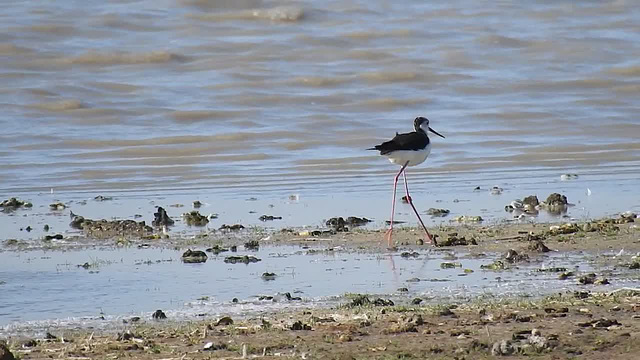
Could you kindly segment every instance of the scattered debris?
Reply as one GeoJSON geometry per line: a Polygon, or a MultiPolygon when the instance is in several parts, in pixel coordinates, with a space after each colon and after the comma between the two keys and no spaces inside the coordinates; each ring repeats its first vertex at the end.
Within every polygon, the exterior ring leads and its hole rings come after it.
{"type": "Polygon", "coordinates": [[[341,217],[334,217],[327,220],[325,224],[330,227],[334,230],[339,232],[342,231],[349,231],[348,226],[354,227],[358,226],[362,226],[372,221],[372,220],[362,217],[363,218],[352,216],[350,216],[345,219],[341,217]]]}
{"type": "Polygon", "coordinates": [[[195,251],[190,250],[192,249],[188,249],[182,256],[181,258],[184,263],[202,263],[206,262],[208,258],[205,252],[197,250],[195,251]]]}
{"type": "Polygon", "coordinates": [[[483,220],[484,219],[480,216],[466,216],[462,215],[464,216],[459,216],[455,217],[452,221],[463,223],[473,223],[482,222],[483,220]]]}
{"type": "Polygon", "coordinates": [[[144,221],[137,222],[133,220],[116,220],[110,221],[102,219],[103,220],[91,220],[75,214],[71,211],[70,215],[71,219],[70,227],[82,230],[93,237],[104,238],[126,235],[131,236],[135,235],[141,237],[153,232],[153,228],[146,225],[144,221]]]}
{"type": "Polygon", "coordinates": [[[576,224],[574,223],[564,223],[566,224],[558,225],[554,225],[550,226],[549,231],[550,235],[569,234],[575,233],[579,231],[580,231],[580,227],[576,224]]]}
{"type": "Polygon", "coordinates": [[[174,224],[174,220],[171,219],[168,215],[165,209],[161,207],[158,207],[156,212],[154,214],[154,220],[152,221],[152,225],[155,226],[170,226],[174,224]]]}
{"type": "Polygon", "coordinates": [[[621,325],[618,321],[614,319],[612,320],[605,318],[600,318],[602,319],[598,319],[576,324],[580,327],[606,328],[608,328],[612,326],[621,326],[621,325]]]}
{"type": "Polygon", "coordinates": [[[373,301],[371,301],[367,295],[357,294],[352,298],[351,302],[345,305],[345,306],[349,308],[367,306],[373,305],[376,306],[393,306],[394,302],[390,300],[386,300],[381,298],[378,298],[373,301]]]}
{"type": "Polygon", "coordinates": [[[4,201],[0,203],[0,207],[7,211],[15,210],[21,207],[28,208],[32,208],[32,203],[25,201],[20,200],[16,198],[12,197],[12,198],[5,200],[4,201]]]}
{"type": "Polygon", "coordinates": [[[447,239],[438,241],[437,245],[438,247],[449,246],[458,246],[477,245],[477,241],[473,238],[467,240],[465,237],[460,237],[459,238],[458,233],[449,233],[447,239]]]}

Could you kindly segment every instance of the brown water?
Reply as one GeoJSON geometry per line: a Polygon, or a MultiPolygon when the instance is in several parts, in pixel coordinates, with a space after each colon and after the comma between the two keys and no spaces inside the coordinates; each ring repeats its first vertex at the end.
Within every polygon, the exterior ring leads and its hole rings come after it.
{"type": "Polygon", "coordinates": [[[0,193],[50,191],[201,189],[218,191],[232,187],[266,191],[305,188],[321,192],[339,185],[348,189],[387,190],[392,166],[364,149],[402,131],[410,131],[414,116],[425,115],[447,139],[437,138],[427,165],[412,170],[413,176],[426,181],[454,182],[458,180],[503,178],[547,180],[567,171],[626,179],[639,176],[640,152],[640,9],[635,1],[529,2],[500,2],[490,5],[472,1],[438,4],[410,2],[330,1],[111,1],[16,2],[5,5],[0,17],[0,104],[0,193]]]}

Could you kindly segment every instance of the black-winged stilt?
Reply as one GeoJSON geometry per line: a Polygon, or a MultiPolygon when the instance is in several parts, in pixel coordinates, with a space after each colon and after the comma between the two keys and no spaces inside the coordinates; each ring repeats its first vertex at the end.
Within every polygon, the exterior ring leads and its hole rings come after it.
{"type": "Polygon", "coordinates": [[[414,206],[409,193],[405,169],[409,166],[415,166],[424,162],[430,153],[431,149],[431,144],[428,135],[428,130],[443,138],[445,137],[429,127],[429,120],[424,117],[417,117],[414,121],[414,132],[398,134],[392,139],[367,150],[379,150],[380,154],[388,157],[389,161],[402,166],[394,179],[391,216],[390,226],[385,236],[388,242],[389,247],[393,246],[392,236],[395,208],[397,181],[402,173],[404,181],[407,201],[411,206],[427,236],[428,240],[436,246],[436,240],[432,238],[414,206]]]}

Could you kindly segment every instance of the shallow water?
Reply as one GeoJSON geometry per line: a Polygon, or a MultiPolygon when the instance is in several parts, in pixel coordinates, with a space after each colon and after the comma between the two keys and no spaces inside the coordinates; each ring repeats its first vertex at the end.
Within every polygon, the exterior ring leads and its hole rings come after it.
{"type": "Polygon", "coordinates": [[[218,194],[229,192],[308,192],[315,195],[364,191],[369,194],[386,193],[393,166],[364,149],[411,128],[413,117],[424,114],[447,139],[436,138],[428,164],[410,170],[418,191],[465,181],[490,185],[499,179],[514,183],[543,184],[567,171],[607,179],[608,185],[640,176],[639,63],[640,10],[633,1],[563,2],[502,2],[490,8],[473,1],[438,4],[404,1],[373,3],[369,1],[214,1],[186,0],[101,2],[68,0],[49,3],[13,2],[0,15],[0,77],[4,85],[0,93],[0,194],[49,192],[152,191],[166,193],[196,189],[218,194]]]}
{"type": "MultiPolygon", "coordinates": [[[[464,299],[482,296],[541,295],[578,288],[574,280],[559,281],[556,273],[539,273],[536,269],[560,265],[581,272],[594,269],[586,254],[553,254],[518,266],[513,270],[498,272],[482,270],[479,266],[493,262],[494,255],[478,258],[451,251],[422,251],[417,258],[402,258],[399,253],[379,254],[348,252],[339,249],[311,252],[301,247],[288,246],[284,247],[263,247],[257,252],[238,252],[256,256],[263,261],[250,264],[226,264],[222,260],[231,253],[212,256],[204,264],[185,264],[180,261],[181,252],[167,249],[96,249],[84,251],[49,252],[37,251],[0,253],[0,260],[7,266],[0,270],[0,278],[4,281],[0,295],[0,333],[38,331],[59,326],[74,327],[114,327],[122,323],[122,319],[135,315],[148,319],[153,311],[161,308],[173,319],[216,317],[226,314],[244,315],[286,307],[335,305],[346,300],[341,296],[347,293],[381,294],[400,303],[407,303],[416,296],[436,301],[442,299],[464,299]],[[442,261],[461,263],[462,268],[440,269],[442,261]],[[277,273],[275,280],[262,280],[262,272],[277,273]],[[303,301],[286,301],[284,292],[301,297],[303,301]],[[257,299],[261,295],[275,296],[275,301],[257,299]],[[86,262],[92,265],[87,269],[78,266],[86,262]],[[475,271],[465,275],[462,269],[470,269],[475,271]],[[237,305],[230,302],[234,297],[240,300],[237,305]],[[405,293],[397,290],[404,287],[409,290],[405,293]]],[[[624,286],[629,281],[618,269],[615,280],[616,286],[624,286]]]]}

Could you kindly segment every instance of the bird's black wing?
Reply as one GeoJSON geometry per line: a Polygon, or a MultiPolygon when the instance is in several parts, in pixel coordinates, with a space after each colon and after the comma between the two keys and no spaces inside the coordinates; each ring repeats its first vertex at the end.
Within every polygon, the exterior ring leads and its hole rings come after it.
{"type": "Polygon", "coordinates": [[[385,155],[394,151],[403,150],[420,150],[425,148],[429,142],[429,138],[424,134],[417,132],[398,134],[391,140],[385,142],[381,144],[367,150],[379,150],[381,155],[385,155]]]}

